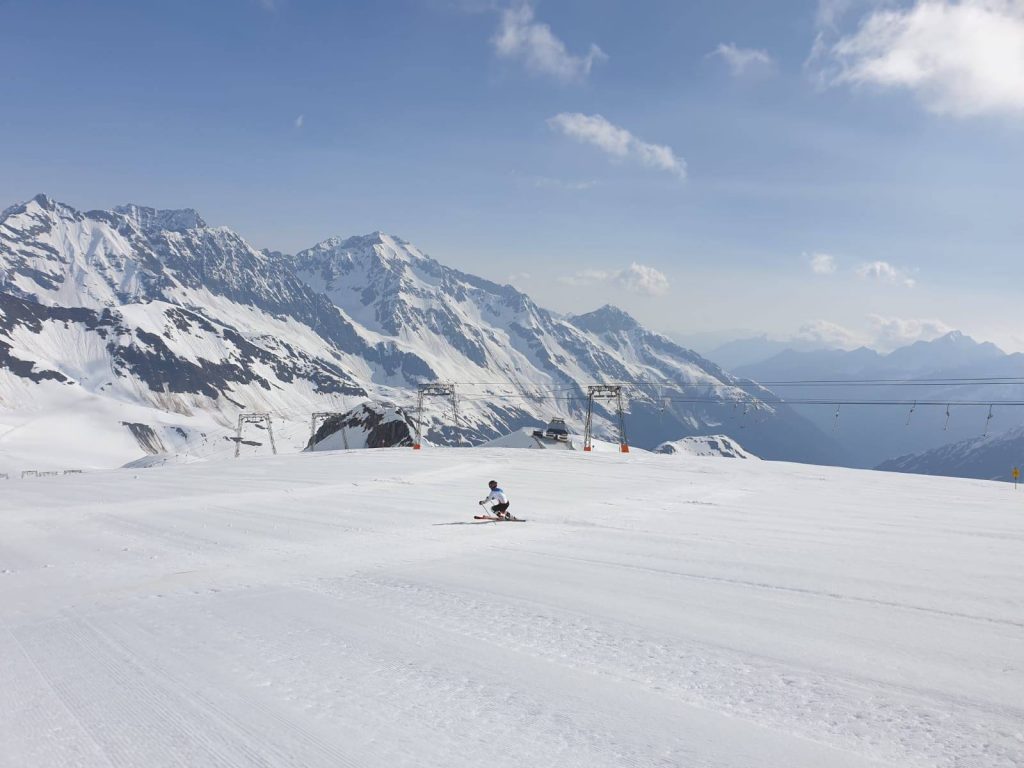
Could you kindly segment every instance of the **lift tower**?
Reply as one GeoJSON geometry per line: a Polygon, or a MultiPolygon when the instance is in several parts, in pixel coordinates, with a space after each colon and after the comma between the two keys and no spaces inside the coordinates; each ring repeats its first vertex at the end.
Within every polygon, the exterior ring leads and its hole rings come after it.
{"type": "MultiPolygon", "coordinates": [[[[313,412],[311,415],[311,431],[309,444],[311,449],[316,435],[317,429],[325,422],[332,417],[341,417],[346,414],[342,412],[333,411],[331,412],[313,412]]],[[[345,427],[341,424],[340,428],[344,449],[348,450],[349,446],[345,427]]]]}
{"type": "Polygon", "coordinates": [[[592,451],[592,423],[594,403],[595,399],[613,400],[616,408],[618,425],[620,452],[628,454],[629,450],[626,432],[624,410],[621,385],[590,385],[588,389],[588,396],[584,435],[584,444],[583,451],[592,451]]]}
{"type": "Polygon", "coordinates": [[[425,398],[438,397],[450,399],[455,427],[459,427],[459,420],[455,385],[451,383],[434,382],[429,384],[421,384],[418,388],[418,394],[415,441],[412,448],[421,449],[423,411],[425,398]]]}
{"type": "Polygon", "coordinates": [[[235,457],[239,458],[243,429],[244,425],[249,424],[257,425],[264,424],[268,434],[273,454],[277,453],[273,435],[271,415],[268,413],[250,413],[248,414],[239,414],[238,423],[237,427],[235,457]]]}

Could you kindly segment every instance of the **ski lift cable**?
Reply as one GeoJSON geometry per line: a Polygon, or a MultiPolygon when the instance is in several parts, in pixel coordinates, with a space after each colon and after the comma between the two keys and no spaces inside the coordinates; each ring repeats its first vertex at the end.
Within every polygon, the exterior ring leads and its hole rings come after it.
{"type": "MultiPolygon", "coordinates": [[[[711,381],[671,383],[667,379],[664,383],[656,384],[649,378],[632,379],[628,378],[615,378],[619,384],[640,387],[666,386],[681,387],[727,388],[799,386],[923,386],[1024,385],[1024,376],[991,377],[987,376],[970,377],[905,378],[899,379],[880,378],[874,379],[790,379],[782,380],[768,379],[760,380],[742,379],[731,382],[711,381]]],[[[466,386],[513,386],[507,381],[482,381],[454,381],[450,383],[466,386]]],[[[544,389],[577,389],[587,384],[582,383],[578,385],[537,385],[544,389]]]]}
{"type": "MultiPolygon", "coordinates": [[[[997,405],[1015,407],[1024,405],[1024,400],[920,400],[898,399],[861,399],[769,398],[756,398],[759,403],[770,405],[823,405],[834,406],[838,404],[864,406],[898,406],[909,407],[945,405],[979,406],[997,405]]],[[[572,396],[548,395],[539,397],[532,395],[491,393],[484,395],[461,396],[460,400],[468,402],[477,402],[498,399],[506,400],[539,399],[554,401],[576,399],[572,396]]],[[[697,397],[674,397],[665,399],[670,403],[709,404],[732,404],[749,403],[750,401],[731,398],[697,397]]]]}

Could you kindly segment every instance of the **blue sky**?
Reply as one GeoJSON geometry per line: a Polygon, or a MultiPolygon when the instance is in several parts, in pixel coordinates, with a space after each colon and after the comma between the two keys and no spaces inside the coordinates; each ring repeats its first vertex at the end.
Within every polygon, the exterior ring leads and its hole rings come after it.
{"type": "Polygon", "coordinates": [[[131,202],[167,207],[196,207],[210,223],[230,225],[258,246],[294,251],[326,237],[384,230],[404,237],[445,263],[520,287],[558,311],[583,311],[610,300],[653,327],[671,333],[752,331],[889,345],[958,328],[1011,349],[1024,349],[1020,296],[1024,151],[1024,4],[1019,0],[814,0],[804,2],[543,0],[531,3],[479,0],[332,2],[325,0],[206,0],[202,2],[0,0],[0,204],[14,203],[41,191],[84,209],[131,202]]]}

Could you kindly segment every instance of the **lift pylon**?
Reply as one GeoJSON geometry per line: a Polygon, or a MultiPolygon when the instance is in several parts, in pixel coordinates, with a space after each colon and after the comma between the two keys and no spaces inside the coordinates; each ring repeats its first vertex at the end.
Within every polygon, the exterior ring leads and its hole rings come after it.
{"type": "Polygon", "coordinates": [[[266,429],[268,434],[273,454],[277,454],[272,428],[272,421],[270,413],[251,413],[247,414],[239,414],[236,438],[235,458],[239,458],[244,424],[265,424],[266,429]]]}
{"type": "Polygon", "coordinates": [[[434,382],[429,384],[421,384],[418,388],[416,427],[416,434],[413,449],[421,449],[423,410],[425,398],[434,397],[449,398],[451,403],[455,428],[459,427],[459,419],[455,386],[451,383],[434,382]]]}
{"type": "Polygon", "coordinates": [[[624,410],[621,385],[590,385],[588,389],[588,396],[584,435],[584,445],[583,450],[588,452],[592,450],[592,425],[594,401],[598,399],[614,400],[618,420],[620,452],[628,454],[629,448],[626,433],[624,410]]]}
{"type": "MultiPolygon", "coordinates": [[[[344,416],[343,412],[315,412],[311,414],[311,422],[310,449],[312,449],[313,442],[318,428],[325,421],[334,416],[344,416]]],[[[349,445],[347,439],[347,434],[343,425],[340,428],[344,449],[349,450],[349,445]]]]}

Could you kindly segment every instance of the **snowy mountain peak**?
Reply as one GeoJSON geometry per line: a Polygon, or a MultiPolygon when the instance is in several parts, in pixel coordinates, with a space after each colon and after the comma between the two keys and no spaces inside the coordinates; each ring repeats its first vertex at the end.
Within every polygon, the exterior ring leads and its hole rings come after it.
{"type": "Polygon", "coordinates": [[[114,207],[114,211],[134,221],[142,231],[148,234],[163,231],[183,232],[189,230],[207,228],[207,224],[195,210],[190,208],[180,209],[159,209],[131,204],[114,207]]]}
{"type": "Polygon", "coordinates": [[[428,258],[409,243],[401,238],[380,231],[376,231],[368,235],[352,237],[347,239],[342,245],[351,249],[364,248],[371,249],[381,261],[390,262],[411,263],[428,258]]]}
{"type": "Polygon", "coordinates": [[[955,347],[960,348],[982,350],[991,354],[997,354],[1002,355],[1006,353],[996,345],[990,342],[980,342],[958,330],[954,330],[937,339],[932,342],[938,346],[955,347]]]}
{"type": "Polygon", "coordinates": [[[30,204],[33,203],[39,207],[50,211],[54,210],[58,204],[57,202],[44,193],[40,193],[31,198],[30,204]]]}
{"type": "Polygon", "coordinates": [[[979,364],[1002,357],[1006,354],[998,347],[990,342],[981,343],[959,331],[952,331],[932,341],[918,341],[905,347],[895,350],[885,357],[885,363],[890,369],[898,370],[927,369],[931,372],[940,372],[944,370],[953,370],[960,367],[979,364]]]}
{"type": "Polygon", "coordinates": [[[295,255],[296,262],[307,266],[314,265],[320,269],[333,267],[347,272],[358,263],[365,269],[378,268],[382,267],[391,271],[401,271],[404,265],[431,260],[409,243],[398,237],[378,231],[369,234],[344,238],[331,237],[295,255]]]}
{"type": "Polygon", "coordinates": [[[583,330],[598,334],[605,333],[628,332],[640,327],[636,320],[624,311],[610,304],[607,304],[591,312],[570,317],[570,323],[583,330]]]}
{"type": "MultiPolygon", "coordinates": [[[[72,208],[57,201],[45,194],[40,193],[29,200],[6,208],[0,215],[0,223],[12,217],[25,216],[29,222],[34,222],[38,225],[45,221],[51,221],[57,218],[75,219],[80,218],[80,214],[72,208]]],[[[23,226],[18,223],[10,226],[23,226]]]]}

